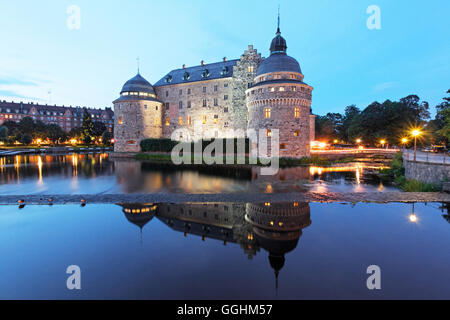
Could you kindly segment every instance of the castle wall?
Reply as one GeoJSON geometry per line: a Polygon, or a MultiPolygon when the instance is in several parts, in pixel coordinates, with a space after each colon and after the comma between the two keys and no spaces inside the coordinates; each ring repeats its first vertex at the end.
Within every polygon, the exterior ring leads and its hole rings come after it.
{"type": "Polygon", "coordinates": [[[160,102],[148,100],[119,100],[114,103],[115,122],[114,125],[114,135],[116,142],[114,148],[114,152],[140,152],[140,141],[147,138],[162,138],[162,132],[161,120],[162,114],[162,105],[160,102]]]}
{"type": "MultiPolygon", "coordinates": [[[[247,104],[249,112],[248,128],[259,132],[260,129],[269,130],[279,130],[280,144],[280,157],[304,157],[310,155],[310,117],[311,95],[312,88],[307,85],[299,83],[280,83],[262,84],[247,90],[247,104]],[[270,108],[270,118],[266,118],[265,110],[270,108]],[[299,108],[299,117],[295,118],[295,108],[299,108]]],[[[272,141],[268,138],[268,147],[272,141]]]]}

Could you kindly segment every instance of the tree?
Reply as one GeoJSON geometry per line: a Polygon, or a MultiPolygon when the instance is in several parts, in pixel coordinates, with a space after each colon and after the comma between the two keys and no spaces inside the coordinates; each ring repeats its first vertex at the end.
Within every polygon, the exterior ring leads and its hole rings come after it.
{"type": "Polygon", "coordinates": [[[83,141],[87,144],[91,143],[93,135],[94,124],[93,126],[93,124],[91,115],[88,113],[86,109],[85,108],[83,116],[82,131],[82,137],[83,141]]]}
{"type": "Polygon", "coordinates": [[[58,140],[64,139],[68,136],[66,134],[58,125],[54,124],[51,124],[47,126],[47,137],[51,140],[53,144],[56,144],[60,141],[58,140]]]}
{"type": "Polygon", "coordinates": [[[4,125],[0,127],[0,141],[5,142],[7,140],[8,136],[8,127],[7,127],[4,125]]]}
{"type": "Polygon", "coordinates": [[[361,112],[359,108],[358,108],[354,105],[350,105],[345,108],[345,112],[343,118],[341,130],[340,135],[340,139],[344,141],[349,142],[351,141],[349,134],[349,129],[353,121],[361,112]]]}
{"type": "Polygon", "coordinates": [[[26,133],[21,136],[20,141],[22,144],[27,145],[31,144],[33,139],[32,138],[30,134],[26,133]]]}
{"type": "Polygon", "coordinates": [[[105,131],[107,129],[105,124],[102,122],[97,121],[93,123],[93,127],[92,134],[93,136],[98,137],[102,136],[102,135],[105,131]]]}
{"type": "Polygon", "coordinates": [[[105,145],[109,145],[111,144],[112,134],[107,130],[105,130],[102,135],[102,143],[105,145]]]}
{"type": "MultiPolygon", "coordinates": [[[[450,120],[449,115],[450,111],[450,97],[443,97],[444,102],[436,106],[437,113],[435,119],[431,121],[432,125],[434,129],[433,132],[433,136],[435,140],[435,143],[442,143],[447,145],[450,141],[450,120]]],[[[447,92],[447,94],[450,94],[450,88],[447,92]]]]}

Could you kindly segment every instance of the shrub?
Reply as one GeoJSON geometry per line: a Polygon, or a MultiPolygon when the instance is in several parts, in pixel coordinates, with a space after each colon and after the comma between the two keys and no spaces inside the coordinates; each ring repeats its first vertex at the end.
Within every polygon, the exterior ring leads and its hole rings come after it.
{"type": "Polygon", "coordinates": [[[140,142],[141,151],[144,152],[171,152],[172,150],[178,143],[169,139],[145,139],[140,142]]]}

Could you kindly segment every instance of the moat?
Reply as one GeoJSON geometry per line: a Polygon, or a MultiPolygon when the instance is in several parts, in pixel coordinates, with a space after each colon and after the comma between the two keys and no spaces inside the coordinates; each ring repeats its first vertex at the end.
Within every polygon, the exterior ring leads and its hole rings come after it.
{"type": "Polygon", "coordinates": [[[0,267],[0,298],[5,299],[318,299],[343,299],[347,298],[368,299],[450,299],[449,255],[450,233],[448,206],[436,203],[410,205],[397,204],[244,203],[174,204],[159,203],[124,205],[77,205],[27,206],[21,210],[16,206],[0,206],[0,249],[2,256],[0,267]],[[81,291],[71,291],[66,288],[66,267],[76,264],[81,270],[81,291]],[[382,276],[382,290],[369,291],[366,286],[367,268],[372,265],[380,266],[382,276]]]}
{"type": "Polygon", "coordinates": [[[281,169],[276,176],[260,176],[258,167],[248,170],[212,170],[206,166],[201,170],[179,169],[174,167],[130,160],[110,160],[106,153],[86,154],[52,155],[20,155],[12,157],[0,157],[0,195],[38,194],[91,194],[150,193],[184,193],[188,194],[229,193],[258,193],[307,192],[380,192],[398,190],[388,183],[381,181],[376,174],[379,169],[386,167],[386,163],[357,162],[326,167],[309,166],[281,169]]]}

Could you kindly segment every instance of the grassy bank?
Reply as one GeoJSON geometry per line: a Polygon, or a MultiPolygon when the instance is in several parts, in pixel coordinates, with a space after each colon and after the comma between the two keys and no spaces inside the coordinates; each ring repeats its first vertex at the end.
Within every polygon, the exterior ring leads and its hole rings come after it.
{"type": "Polygon", "coordinates": [[[397,153],[392,161],[389,169],[385,169],[380,171],[381,178],[385,179],[389,179],[393,180],[396,185],[401,189],[406,192],[437,192],[442,191],[440,187],[434,184],[426,183],[417,180],[411,179],[406,179],[405,174],[405,169],[403,165],[403,157],[402,153],[397,153]]]}
{"type": "MultiPolygon", "coordinates": [[[[311,165],[320,166],[330,166],[334,164],[343,163],[348,163],[356,161],[354,157],[335,160],[331,160],[323,158],[317,157],[305,157],[300,159],[286,158],[279,158],[279,166],[283,168],[301,166],[307,166],[311,165]]],[[[168,163],[172,164],[171,155],[169,154],[158,154],[140,153],[135,156],[136,160],[143,161],[159,163],[168,163]]],[[[245,158],[245,165],[249,165],[250,161],[249,157],[247,155],[245,158]]],[[[260,166],[264,166],[264,165],[259,158],[256,165],[260,166]]],[[[194,154],[191,158],[191,163],[194,163],[194,154]]],[[[224,165],[227,165],[225,156],[223,160],[224,165]]],[[[236,156],[233,163],[237,163],[238,158],[236,156]]],[[[206,163],[203,161],[204,165],[206,163]]]]}

